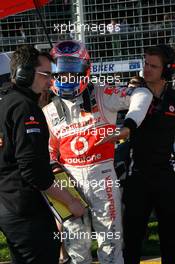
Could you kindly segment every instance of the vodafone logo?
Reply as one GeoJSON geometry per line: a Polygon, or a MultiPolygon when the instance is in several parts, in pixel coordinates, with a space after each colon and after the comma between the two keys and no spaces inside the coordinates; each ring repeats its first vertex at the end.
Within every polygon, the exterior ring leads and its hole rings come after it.
{"type": "Polygon", "coordinates": [[[77,137],[79,136],[75,137],[72,141],[70,145],[71,146],[71,150],[77,155],[81,155],[85,153],[88,149],[88,141],[83,137],[77,137]]]}

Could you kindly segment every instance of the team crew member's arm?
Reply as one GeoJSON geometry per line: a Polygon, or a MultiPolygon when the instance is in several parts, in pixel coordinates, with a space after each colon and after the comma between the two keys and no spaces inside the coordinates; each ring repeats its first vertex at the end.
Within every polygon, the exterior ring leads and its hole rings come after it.
{"type": "Polygon", "coordinates": [[[46,121],[41,109],[36,105],[28,104],[24,102],[19,104],[13,112],[12,117],[12,121],[14,125],[13,130],[12,141],[16,147],[14,155],[18,163],[20,173],[23,180],[29,184],[34,188],[36,188],[41,191],[45,190],[51,195],[65,204],[75,216],[80,216],[84,213],[84,209],[80,202],[76,199],[71,196],[66,190],[61,190],[58,188],[54,188],[53,182],[54,178],[50,165],[50,161],[48,149],[48,139],[49,135],[47,126],[46,121]]]}
{"type": "Polygon", "coordinates": [[[104,105],[109,111],[113,112],[125,109],[126,109],[128,105],[129,110],[127,116],[128,119],[132,119],[136,124],[136,126],[139,126],[143,120],[146,115],[148,109],[152,100],[153,96],[151,92],[148,88],[142,87],[141,88],[137,88],[132,92],[131,96],[125,95],[127,96],[122,96],[118,93],[119,94],[104,95],[104,105]]]}
{"type": "Polygon", "coordinates": [[[129,109],[130,104],[132,99],[133,98],[138,101],[139,100],[144,104],[150,104],[151,101],[153,96],[151,92],[148,88],[144,87],[139,87],[141,88],[137,88],[133,89],[134,88],[127,89],[123,91],[122,90],[120,91],[116,90],[117,88],[114,89],[114,91],[109,93],[108,90],[104,89],[103,99],[105,108],[112,112],[117,112],[121,110],[124,110],[129,109]]]}
{"type": "MultiPolygon", "coordinates": [[[[147,88],[143,94],[142,90],[138,89],[135,90],[131,97],[129,109],[127,114],[126,115],[124,123],[124,127],[121,129],[120,134],[118,137],[118,139],[124,139],[130,136],[131,132],[132,134],[136,128],[140,126],[145,117],[149,107],[152,101],[153,95],[147,88]]],[[[143,89],[145,88],[140,88],[143,89]]]]}
{"type": "Polygon", "coordinates": [[[135,90],[131,96],[130,104],[128,113],[126,115],[125,119],[124,126],[129,128],[131,130],[140,126],[145,117],[149,107],[152,101],[153,97],[153,95],[149,89],[145,88],[138,88],[140,89],[135,89],[135,90]],[[132,125],[131,123],[132,121],[132,125]]]}
{"type": "Polygon", "coordinates": [[[120,134],[118,130],[117,133],[115,131],[114,133],[107,136],[99,140],[95,145],[96,146],[103,144],[107,142],[113,142],[113,143],[121,139],[127,139],[130,135],[130,129],[126,127],[124,127],[120,130],[120,134]]]}
{"type": "Polygon", "coordinates": [[[131,96],[129,109],[124,122],[124,127],[120,130],[120,134],[114,132],[114,134],[107,137],[99,141],[96,145],[98,145],[104,143],[108,141],[112,141],[112,142],[129,137],[130,133],[134,132],[135,129],[140,126],[145,117],[149,107],[152,101],[153,96],[149,89],[145,88],[138,88],[136,89],[135,89],[131,96]]]}

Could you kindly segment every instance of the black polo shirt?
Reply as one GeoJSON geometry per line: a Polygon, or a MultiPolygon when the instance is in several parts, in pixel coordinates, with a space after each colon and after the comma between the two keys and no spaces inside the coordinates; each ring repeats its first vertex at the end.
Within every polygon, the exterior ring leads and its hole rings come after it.
{"type": "Polygon", "coordinates": [[[50,158],[49,159],[48,144],[49,134],[44,114],[37,104],[38,96],[32,90],[24,88],[25,89],[14,87],[0,90],[0,132],[3,137],[4,145],[0,149],[0,201],[9,209],[19,214],[32,214],[40,210],[46,210],[46,205],[40,191],[48,188],[52,185],[54,178],[49,164],[50,158]]]}
{"type": "Polygon", "coordinates": [[[169,86],[163,93],[160,98],[153,97],[153,99],[146,116],[144,120],[140,126],[136,129],[131,137],[131,145],[133,149],[133,153],[134,167],[142,170],[147,171],[151,169],[160,170],[169,166],[170,166],[170,159],[172,151],[174,141],[175,131],[175,91],[169,86]]]}

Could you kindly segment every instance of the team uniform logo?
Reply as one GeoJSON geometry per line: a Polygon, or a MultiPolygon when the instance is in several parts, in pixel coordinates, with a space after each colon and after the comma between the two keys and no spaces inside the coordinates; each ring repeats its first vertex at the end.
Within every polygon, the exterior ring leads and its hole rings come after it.
{"type": "Polygon", "coordinates": [[[71,148],[72,151],[77,155],[81,155],[85,153],[88,149],[88,141],[83,137],[75,137],[71,142],[70,144],[71,148]]]}
{"type": "Polygon", "coordinates": [[[172,112],[174,112],[175,111],[175,107],[172,105],[169,106],[169,111],[172,112]]]}
{"type": "Polygon", "coordinates": [[[27,117],[27,119],[24,123],[26,127],[26,132],[27,134],[36,133],[41,133],[41,129],[37,126],[41,123],[37,121],[33,115],[31,115],[31,117],[30,115],[28,119],[27,117]]]}

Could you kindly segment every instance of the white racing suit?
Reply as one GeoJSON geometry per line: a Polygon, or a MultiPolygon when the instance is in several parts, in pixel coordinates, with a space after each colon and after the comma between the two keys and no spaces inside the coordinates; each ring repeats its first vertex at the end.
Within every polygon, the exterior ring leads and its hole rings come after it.
{"type": "MultiPolygon", "coordinates": [[[[91,253],[91,238],[97,238],[98,244],[98,254],[99,262],[103,264],[123,264],[122,247],[121,205],[119,185],[113,164],[114,156],[114,144],[110,143],[105,143],[101,145],[93,146],[100,138],[112,132],[116,127],[116,123],[117,111],[129,108],[130,96],[120,92],[115,88],[96,86],[89,96],[91,105],[91,112],[86,112],[83,108],[83,98],[80,96],[72,101],[61,99],[62,109],[65,115],[61,117],[58,113],[56,105],[52,102],[43,109],[45,115],[50,129],[50,146],[51,159],[57,161],[59,156],[59,161],[64,165],[78,182],[81,189],[89,205],[90,210],[87,209],[84,217],[65,221],[64,227],[68,235],[64,242],[72,263],[84,263],[89,264],[92,262],[91,253]],[[91,235],[91,225],[94,230],[91,235]]],[[[152,99],[152,94],[147,88],[137,88],[133,93],[131,97],[135,104],[132,104],[132,110],[129,117],[133,119],[138,125],[142,122],[152,99]]]]}

